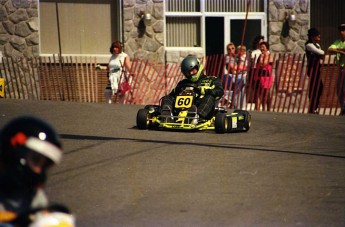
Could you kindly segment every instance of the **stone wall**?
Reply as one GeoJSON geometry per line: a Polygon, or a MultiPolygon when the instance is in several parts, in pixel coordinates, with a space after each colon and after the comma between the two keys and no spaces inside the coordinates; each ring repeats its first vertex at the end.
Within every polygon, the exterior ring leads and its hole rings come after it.
{"type": "Polygon", "coordinates": [[[142,60],[150,60],[157,61],[160,63],[164,63],[165,54],[164,41],[164,15],[163,0],[124,0],[123,5],[123,20],[125,51],[132,58],[136,58],[142,60]],[[151,15],[151,19],[150,24],[145,25],[143,15],[148,13],[151,15]]]}
{"type": "MultiPolygon", "coordinates": [[[[171,51],[165,54],[164,41],[164,15],[163,0],[124,0],[124,35],[126,51],[132,58],[135,57],[141,59],[157,60],[161,63],[165,62],[178,62],[184,57],[189,54],[194,54],[200,57],[204,54],[200,52],[192,53],[186,53],[186,51],[171,51]],[[145,26],[141,17],[141,13],[150,12],[152,16],[151,25],[145,26]]],[[[307,32],[309,28],[310,20],[309,8],[310,0],[268,0],[268,38],[271,52],[276,53],[304,53],[304,45],[307,39],[307,32]],[[290,14],[295,15],[295,21],[289,19],[290,14]]]]}
{"type": "Polygon", "coordinates": [[[296,53],[305,53],[304,46],[307,39],[307,32],[309,28],[310,20],[309,6],[310,0],[269,0],[268,7],[268,36],[270,47],[271,52],[280,53],[285,53],[289,52],[296,53]],[[290,20],[289,17],[291,14],[295,15],[295,20],[290,20]]]}
{"type": "MultiPolygon", "coordinates": [[[[162,63],[166,61],[174,63],[189,53],[181,52],[174,52],[165,54],[164,41],[164,11],[163,0],[123,0],[123,26],[125,47],[125,51],[133,58],[154,60],[162,63]],[[151,25],[145,25],[142,15],[149,12],[151,16],[151,25]]],[[[39,55],[39,35],[38,0],[0,0],[0,41],[0,51],[6,56],[30,57],[39,55]]],[[[289,52],[299,53],[304,52],[304,44],[307,39],[307,32],[310,23],[309,10],[310,0],[268,0],[268,37],[272,52],[284,53],[289,52]],[[297,20],[291,21],[285,17],[293,13],[297,20]]],[[[198,55],[203,53],[194,53],[198,55]]]]}
{"type": "Polygon", "coordinates": [[[39,55],[39,38],[38,5],[38,0],[0,0],[0,50],[4,56],[19,57],[31,57],[39,55]]]}

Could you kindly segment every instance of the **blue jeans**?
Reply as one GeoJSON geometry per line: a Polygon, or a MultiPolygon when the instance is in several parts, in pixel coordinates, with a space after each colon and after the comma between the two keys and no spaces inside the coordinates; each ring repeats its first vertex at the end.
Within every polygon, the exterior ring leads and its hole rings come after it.
{"type": "Polygon", "coordinates": [[[235,75],[229,74],[225,74],[223,77],[223,85],[225,89],[224,96],[223,94],[224,99],[225,99],[231,103],[231,107],[235,108],[236,109],[245,109],[246,107],[245,87],[246,81],[246,75],[241,74],[235,75]],[[233,96],[233,95],[235,91],[235,95],[233,99],[233,96]],[[236,77],[237,75],[237,79],[236,81],[236,77]],[[229,99],[229,100],[226,99],[230,98],[229,99]]]}

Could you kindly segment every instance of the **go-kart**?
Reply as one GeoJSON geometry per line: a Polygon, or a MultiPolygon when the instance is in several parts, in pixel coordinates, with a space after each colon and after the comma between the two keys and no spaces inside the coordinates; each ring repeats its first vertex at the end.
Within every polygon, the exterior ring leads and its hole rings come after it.
{"type": "Polygon", "coordinates": [[[137,128],[142,130],[147,129],[162,129],[195,131],[202,130],[215,130],[216,133],[239,132],[246,132],[250,129],[251,123],[251,116],[249,112],[244,110],[235,110],[229,113],[228,113],[226,109],[221,107],[215,107],[211,117],[207,119],[200,119],[196,113],[196,108],[193,101],[198,97],[202,95],[200,88],[193,85],[186,84],[176,89],[181,91],[179,93],[175,100],[175,104],[170,114],[163,114],[162,109],[160,105],[146,105],[143,109],[139,109],[137,113],[136,124],[137,128]]]}

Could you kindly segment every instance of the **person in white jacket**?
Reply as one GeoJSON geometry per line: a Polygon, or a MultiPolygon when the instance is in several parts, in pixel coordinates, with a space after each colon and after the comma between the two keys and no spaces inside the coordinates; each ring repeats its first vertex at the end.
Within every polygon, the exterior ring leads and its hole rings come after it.
{"type": "Polygon", "coordinates": [[[321,48],[320,43],[319,45],[321,36],[319,31],[315,28],[308,29],[308,39],[305,45],[306,54],[307,60],[307,75],[310,79],[309,84],[309,106],[308,113],[314,114],[318,113],[319,104],[323,89],[323,85],[322,81],[320,77],[320,68],[321,66],[320,61],[324,56],[325,52],[321,48]]]}

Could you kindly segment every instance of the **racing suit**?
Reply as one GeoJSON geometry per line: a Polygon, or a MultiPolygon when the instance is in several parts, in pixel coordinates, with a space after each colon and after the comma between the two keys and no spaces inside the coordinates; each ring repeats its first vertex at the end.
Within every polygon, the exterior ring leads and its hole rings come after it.
{"type": "MultiPolygon", "coordinates": [[[[60,221],[66,221],[66,218],[75,221],[71,214],[68,208],[62,204],[55,203],[53,204],[48,203],[48,199],[45,192],[42,187],[38,186],[34,188],[25,187],[25,186],[21,188],[8,188],[4,187],[0,188],[0,227],[34,226],[46,226],[45,224],[49,225],[52,224],[51,220],[55,220],[54,226],[63,226],[55,222],[60,221]],[[47,219],[48,212],[52,218],[57,211],[57,216],[61,216],[63,212],[66,216],[61,219],[57,217],[53,219],[47,219]],[[40,217],[45,220],[39,220],[40,217]],[[40,223],[39,225],[36,223],[40,223]]],[[[67,225],[70,226],[76,226],[74,225],[67,225]]]]}
{"type": "Polygon", "coordinates": [[[18,218],[27,213],[31,210],[48,206],[48,200],[44,191],[41,187],[33,188],[25,187],[24,184],[21,188],[12,187],[12,185],[7,182],[3,176],[0,176],[0,181],[4,184],[1,184],[0,191],[0,226],[12,226],[8,223],[16,223],[17,219],[18,218]],[[9,225],[5,225],[6,222],[9,225]]]}
{"type": "Polygon", "coordinates": [[[161,104],[162,108],[168,106],[172,111],[176,96],[182,91],[179,89],[182,85],[189,84],[198,87],[201,89],[203,89],[205,94],[198,97],[196,99],[194,102],[197,108],[197,113],[200,118],[207,119],[211,118],[213,116],[213,112],[216,105],[216,101],[222,97],[224,92],[223,88],[222,83],[218,78],[212,77],[208,77],[202,73],[199,78],[197,82],[192,82],[188,79],[184,79],[180,81],[174,89],[167,95],[162,98],[161,104]]]}

